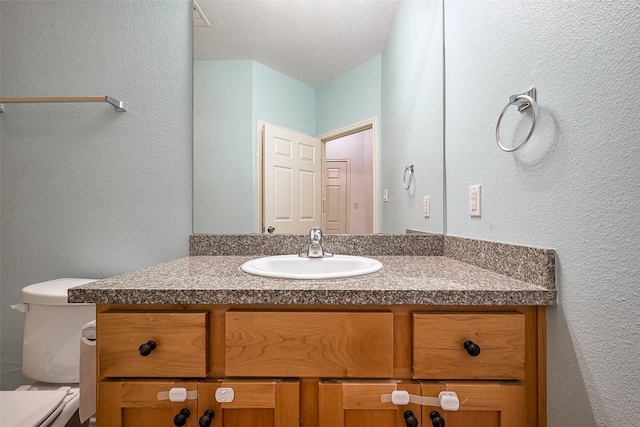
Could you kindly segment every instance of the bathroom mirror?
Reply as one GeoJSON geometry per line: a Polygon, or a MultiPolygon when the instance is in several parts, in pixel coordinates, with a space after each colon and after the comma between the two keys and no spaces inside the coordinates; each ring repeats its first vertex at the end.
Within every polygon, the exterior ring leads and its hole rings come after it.
{"type": "MultiPolygon", "coordinates": [[[[364,144],[340,153],[336,164],[349,161],[350,174],[345,181],[351,195],[359,193],[357,184],[365,173],[357,165],[368,165],[371,187],[346,200],[346,210],[352,224],[365,222],[358,215],[375,213],[374,225],[369,232],[397,234],[412,230],[442,234],[444,221],[443,194],[443,38],[442,33],[443,4],[441,0],[284,0],[262,1],[236,0],[197,0],[194,9],[194,233],[221,234],[260,233],[268,229],[262,220],[264,192],[272,189],[263,177],[262,146],[265,132],[259,122],[320,138],[369,128],[364,144]]],[[[322,146],[320,153],[343,140],[336,140],[322,146]]],[[[327,191],[324,187],[319,205],[325,203],[327,191]]],[[[326,169],[321,180],[325,186],[326,169]]]]}

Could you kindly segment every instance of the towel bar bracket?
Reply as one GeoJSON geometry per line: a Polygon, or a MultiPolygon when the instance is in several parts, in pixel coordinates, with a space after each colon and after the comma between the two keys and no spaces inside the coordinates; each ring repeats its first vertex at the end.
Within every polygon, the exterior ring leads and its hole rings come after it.
{"type": "Polygon", "coordinates": [[[115,111],[120,112],[126,112],[128,107],[128,103],[124,101],[119,101],[114,98],[107,96],[107,102],[115,107],[115,111]]]}

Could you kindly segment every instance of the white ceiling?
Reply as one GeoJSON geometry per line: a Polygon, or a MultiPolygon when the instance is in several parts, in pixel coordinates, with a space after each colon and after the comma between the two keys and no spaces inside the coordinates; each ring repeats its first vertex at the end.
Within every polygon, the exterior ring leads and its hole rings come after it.
{"type": "Polygon", "coordinates": [[[253,60],[307,84],[316,87],[380,54],[382,50],[395,13],[397,0],[197,0],[198,5],[210,23],[210,27],[194,27],[194,60],[253,60]]]}

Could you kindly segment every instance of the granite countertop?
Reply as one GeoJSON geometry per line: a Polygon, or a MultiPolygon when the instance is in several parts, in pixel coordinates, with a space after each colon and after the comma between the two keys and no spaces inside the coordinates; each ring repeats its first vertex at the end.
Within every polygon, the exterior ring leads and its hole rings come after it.
{"type": "Polygon", "coordinates": [[[426,256],[369,256],[382,262],[384,268],[377,273],[352,278],[315,280],[293,280],[258,277],[242,272],[239,268],[243,262],[259,256],[225,255],[211,256],[202,255],[183,258],[133,272],[98,281],[69,290],[68,299],[71,303],[124,304],[265,304],[396,305],[401,304],[436,305],[555,305],[557,297],[555,287],[523,280],[447,256],[436,255],[426,256]]]}

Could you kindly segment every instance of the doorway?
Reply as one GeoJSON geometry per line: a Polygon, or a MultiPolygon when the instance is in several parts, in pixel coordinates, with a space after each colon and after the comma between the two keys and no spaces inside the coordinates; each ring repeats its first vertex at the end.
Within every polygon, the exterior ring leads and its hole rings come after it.
{"type": "Polygon", "coordinates": [[[313,138],[288,129],[282,128],[258,121],[258,228],[263,233],[307,233],[310,227],[322,227],[324,232],[330,234],[371,234],[377,232],[378,215],[377,202],[377,172],[376,119],[372,118],[313,138]],[[303,164],[292,166],[287,163],[292,158],[304,158],[303,164]]]}
{"type": "Polygon", "coordinates": [[[372,118],[317,137],[322,141],[324,182],[323,191],[323,226],[327,233],[370,234],[377,232],[377,167],[378,163],[376,145],[376,119],[372,118]],[[347,191],[339,190],[335,187],[337,178],[330,179],[330,174],[337,175],[341,173],[345,175],[344,185],[347,191]],[[345,228],[334,227],[334,223],[327,221],[336,218],[338,213],[342,213],[344,209],[345,228]],[[348,167],[340,171],[335,168],[329,170],[331,165],[348,161],[348,167]],[[338,204],[338,200],[345,205],[338,204]]]}
{"type": "Polygon", "coordinates": [[[324,173],[324,185],[323,214],[322,212],[323,224],[322,229],[324,233],[331,234],[344,234],[349,233],[351,229],[349,220],[350,216],[349,206],[351,198],[350,193],[351,168],[350,167],[351,159],[347,158],[345,159],[326,159],[324,173]]]}
{"type": "Polygon", "coordinates": [[[320,139],[289,129],[262,122],[257,122],[261,131],[259,152],[262,154],[259,163],[259,204],[261,208],[259,214],[260,227],[262,233],[277,234],[305,234],[313,227],[322,227],[322,144],[320,139]]]}

